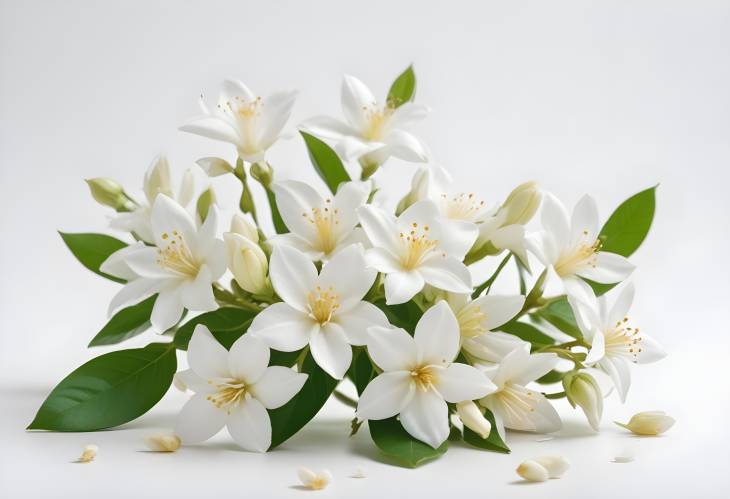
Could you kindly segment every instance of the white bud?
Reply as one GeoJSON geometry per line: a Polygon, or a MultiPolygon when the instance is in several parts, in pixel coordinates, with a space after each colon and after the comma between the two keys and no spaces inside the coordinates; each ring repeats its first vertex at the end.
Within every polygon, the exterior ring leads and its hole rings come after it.
{"type": "Polygon", "coordinates": [[[156,435],[152,435],[145,438],[145,443],[150,450],[157,452],[175,452],[180,448],[181,442],[180,438],[176,435],[172,434],[160,434],[156,435]]]}
{"type": "Polygon", "coordinates": [[[328,486],[332,480],[332,475],[327,469],[316,473],[308,468],[301,467],[298,471],[298,476],[303,485],[313,490],[321,490],[328,486]]]}
{"type": "Polygon", "coordinates": [[[122,186],[115,181],[108,178],[99,177],[97,178],[85,179],[93,197],[98,203],[112,208],[118,211],[123,211],[131,209],[135,206],[124,192],[122,186]]]}
{"type": "Polygon", "coordinates": [[[233,172],[234,168],[224,159],[215,157],[205,157],[196,161],[196,164],[204,170],[209,177],[214,177],[233,172]]]}
{"type": "Polygon", "coordinates": [[[567,459],[561,456],[542,456],[533,460],[543,466],[548,472],[550,478],[559,478],[569,469],[569,463],[567,459]]]}
{"type": "Polygon", "coordinates": [[[98,445],[90,444],[85,446],[81,455],[77,461],[83,463],[88,463],[94,460],[98,453],[98,445]]]}
{"type": "Polygon", "coordinates": [[[614,423],[625,428],[638,435],[648,435],[653,436],[661,434],[670,429],[674,424],[676,420],[662,411],[649,411],[637,413],[625,424],[617,422],[614,423]]]}
{"type": "Polygon", "coordinates": [[[582,410],[592,428],[596,431],[600,431],[600,421],[602,416],[603,406],[603,395],[598,384],[592,376],[584,372],[581,372],[573,376],[566,376],[563,381],[566,393],[569,401],[573,406],[578,405],[582,410]]]}
{"type": "Polygon", "coordinates": [[[520,185],[513,190],[507,198],[500,209],[505,211],[504,225],[525,225],[531,220],[540,205],[542,198],[542,194],[535,182],[527,182],[520,185]]]}
{"type": "Polygon", "coordinates": [[[462,422],[465,426],[479,435],[483,440],[489,436],[491,429],[491,424],[485,417],[477,405],[472,401],[465,401],[457,404],[457,413],[462,422]]]}
{"type": "Polygon", "coordinates": [[[225,232],[224,237],[228,252],[228,265],[237,283],[245,290],[253,294],[270,295],[272,290],[268,276],[268,261],[262,249],[256,243],[238,234],[225,232]]]}
{"type": "Polygon", "coordinates": [[[144,178],[144,192],[150,204],[153,204],[158,194],[162,193],[170,197],[173,197],[170,167],[167,158],[161,155],[154,159],[147,171],[144,178]]]}
{"type": "Polygon", "coordinates": [[[259,243],[259,236],[257,227],[251,220],[249,216],[244,215],[240,213],[235,213],[232,219],[230,231],[246,238],[255,243],[259,243]]]}
{"type": "Polygon", "coordinates": [[[400,214],[413,204],[423,199],[427,199],[429,195],[429,189],[431,182],[431,172],[428,166],[424,166],[418,168],[412,178],[411,185],[411,190],[402,198],[397,207],[396,214],[400,214]]]}
{"type": "Polygon", "coordinates": [[[534,482],[542,482],[548,480],[549,474],[545,467],[533,460],[526,460],[517,467],[516,471],[519,476],[526,480],[534,482]]]}

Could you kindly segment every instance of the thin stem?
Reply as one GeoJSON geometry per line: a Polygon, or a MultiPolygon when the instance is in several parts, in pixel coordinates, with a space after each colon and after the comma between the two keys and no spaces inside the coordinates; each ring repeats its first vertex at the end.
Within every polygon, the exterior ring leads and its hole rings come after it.
{"type": "Polygon", "coordinates": [[[240,181],[242,185],[242,192],[239,204],[240,209],[245,213],[250,213],[257,225],[258,223],[256,208],[248,182],[243,160],[239,157],[237,161],[235,171],[234,169],[234,174],[240,181]]]}
{"type": "Polygon", "coordinates": [[[560,391],[562,392],[550,393],[544,393],[545,398],[550,399],[558,399],[565,398],[567,395],[565,391],[560,391]]]}
{"type": "Polygon", "coordinates": [[[490,289],[492,285],[499,275],[502,270],[506,265],[509,260],[512,256],[512,253],[508,253],[503,260],[502,260],[497,268],[490,278],[476,288],[472,294],[472,299],[476,298],[486,289],[488,295],[490,289]]]}
{"type": "Polygon", "coordinates": [[[333,393],[335,398],[342,403],[352,408],[357,408],[357,401],[347,395],[343,393],[336,388],[333,393]]]}
{"type": "Polygon", "coordinates": [[[259,312],[263,309],[258,305],[242,297],[237,296],[225,289],[219,283],[213,283],[213,292],[215,297],[219,304],[227,305],[248,310],[255,312],[259,312]]]}

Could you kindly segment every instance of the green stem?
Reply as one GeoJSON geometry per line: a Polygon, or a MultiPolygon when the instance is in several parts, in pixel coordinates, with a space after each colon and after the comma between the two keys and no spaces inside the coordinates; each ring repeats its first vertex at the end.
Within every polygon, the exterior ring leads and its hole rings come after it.
{"type": "Polygon", "coordinates": [[[361,168],[362,168],[360,180],[364,181],[368,179],[378,170],[380,166],[378,163],[368,162],[361,162],[361,168]]]}
{"type": "Polygon", "coordinates": [[[236,164],[236,168],[234,170],[234,175],[241,181],[242,187],[242,192],[239,204],[240,209],[245,213],[250,213],[258,226],[258,222],[256,208],[248,182],[243,160],[239,157],[236,164]]]}
{"type": "Polygon", "coordinates": [[[561,391],[563,392],[549,393],[544,393],[545,398],[550,399],[558,399],[565,398],[567,395],[565,391],[561,391]]]}
{"type": "Polygon", "coordinates": [[[502,270],[506,265],[509,260],[512,256],[512,253],[508,253],[503,260],[502,260],[497,268],[490,278],[476,288],[472,294],[472,298],[475,299],[486,289],[488,293],[492,285],[499,275],[502,270]]]}
{"type": "Polygon", "coordinates": [[[357,408],[357,401],[345,394],[336,389],[335,389],[333,393],[335,398],[342,403],[352,408],[357,408]]]}
{"type": "Polygon", "coordinates": [[[263,309],[258,305],[249,301],[242,297],[236,295],[225,289],[218,283],[213,283],[213,292],[215,297],[219,304],[223,305],[227,305],[248,310],[255,312],[259,312],[263,309]]]}

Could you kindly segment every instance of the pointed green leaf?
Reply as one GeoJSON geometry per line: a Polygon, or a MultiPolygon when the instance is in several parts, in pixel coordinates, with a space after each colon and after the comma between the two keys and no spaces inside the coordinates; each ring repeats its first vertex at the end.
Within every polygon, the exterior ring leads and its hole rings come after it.
{"type": "Polygon", "coordinates": [[[492,427],[489,435],[486,439],[482,439],[479,435],[468,428],[464,428],[463,438],[465,442],[473,446],[486,450],[504,453],[509,453],[511,452],[508,446],[504,443],[497,430],[493,414],[487,409],[484,415],[486,419],[490,421],[492,427]]]}
{"type": "Polygon", "coordinates": [[[295,434],[317,414],[323,406],[339,381],[326,374],[316,363],[311,354],[307,353],[300,371],[309,375],[307,380],[302,388],[290,401],[280,408],[269,411],[272,429],[272,437],[270,449],[275,448],[295,434]]]}
{"type": "Polygon", "coordinates": [[[439,457],[448,450],[448,440],[435,449],[416,439],[406,432],[399,421],[394,417],[383,420],[372,420],[368,421],[371,437],[378,448],[393,459],[398,464],[405,467],[414,468],[426,462],[439,457]]]}
{"type": "Polygon", "coordinates": [[[266,193],[270,208],[271,215],[273,224],[276,232],[278,234],[288,233],[289,231],[281,216],[278,206],[276,202],[276,198],[274,192],[269,188],[265,188],[266,193]]]}
{"type": "Polygon", "coordinates": [[[332,193],[336,193],[337,188],[340,183],[350,181],[350,177],[345,168],[342,162],[335,152],[324,142],[310,134],[300,131],[307,147],[310,159],[315,169],[319,175],[327,185],[332,193]]]}
{"type": "Polygon", "coordinates": [[[213,335],[225,348],[229,349],[236,340],[245,333],[256,314],[255,312],[235,307],[225,307],[209,312],[207,312],[195,317],[187,322],[178,329],[173,340],[176,347],[182,350],[186,350],[195,328],[199,324],[205,325],[213,335]]]}
{"type": "Polygon", "coordinates": [[[124,280],[107,274],[100,271],[99,268],[104,261],[113,253],[129,245],[128,244],[113,237],[101,234],[87,233],[78,233],[74,234],[59,232],[59,233],[67,246],[78,260],[88,269],[101,276],[119,283],[124,283],[124,280]]]}
{"type": "Polygon", "coordinates": [[[638,193],[624,201],[612,214],[602,228],[599,236],[602,241],[601,250],[622,255],[627,257],[633,254],[643,242],[651,227],[655,211],[655,198],[656,186],[638,193]]]}
{"type": "Polygon", "coordinates": [[[553,338],[539,330],[538,328],[531,324],[515,321],[511,321],[497,328],[497,329],[503,332],[511,334],[520,338],[525,341],[529,342],[534,347],[540,348],[549,345],[553,345],[555,342],[553,338]]]}
{"type": "Polygon", "coordinates": [[[60,431],[92,431],[117,426],[133,420],[145,413],[157,403],[167,391],[172,382],[177,366],[175,349],[169,344],[155,343],[142,348],[117,351],[94,358],[71,373],[54,388],[40,408],[28,429],[36,429],[60,431]]]}
{"type": "Polygon", "coordinates": [[[365,388],[368,384],[377,374],[372,364],[368,354],[364,347],[354,347],[353,360],[350,368],[348,371],[348,376],[355,386],[358,394],[362,394],[365,388]]]}
{"type": "Polygon", "coordinates": [[[140,303],[121,310],[114,315],[89,343],[88,347],[117,344],[144,332],[151,326],[150,321],[153,306],[157,296],[156,294],[140,303]]]}
{"type": "Polygon", "coordinates": [[[574,338],[582,339],[582,334],[578,326],[573,312],[567,298],[563,297],[550,303],[536,312],[534,316],[546,321],[565,333],[574,338]]]}
{"type": "Polygon", "coordinates": [[[411,65],[398,76],[391,86],[387,98],[388,103],[391,107],[396,108],[405,103],[411,101],[415,98],[416,82],[416,77],[412,65],[411,65]]]}

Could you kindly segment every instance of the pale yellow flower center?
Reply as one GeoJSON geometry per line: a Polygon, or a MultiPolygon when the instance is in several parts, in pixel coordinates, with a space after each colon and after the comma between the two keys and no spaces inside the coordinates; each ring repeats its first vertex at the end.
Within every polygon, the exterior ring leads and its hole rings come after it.
{"type": "Polygon", "coordinates": [[[157,263],[163,268],[191,278],[196,277],[200,268],[200,264],[190,250],[183,237],[176,229],[170,233],[164,232],[161,237],[168,244],[163,248],[158,250],[158,254],[157,263]]]}
{"type": "Polygon", "coordinates": [[[421,265],[425,259],[438,244],[438,240],[433,240],[428,237],[430,228],[427,224],[421,231],[417,222],[412,222],[410,232],[403,232],[399,233],[399,237],[405,247],[405,250],[401,257],[401,265],[406,270],[411,270],[421,265]]]}
{"type": "Polygon", "coordinates": [[[233,119],[238,125],[243,144],[240,146],[243,153],[253,154],[257,152],[259,147],[257,135],[257,122],[261,115],[263,104],[261,97],[256,97],[254,100],[248,101],[241,97],[235,96],[233,101],[227,101],[222,107],[219,103],[217,107],[233,119]]]}
{"type": "Polygon", "coordinates": [[[332,286],[324,290],[318,285],[314,292],[310,292],[307,297],[309,312],[309,316],[322,326],[330,322],[333,316],[340,306],[339,301],[339,297],[332,286]]]}
{"type": "MultiPolygon", "coordinates": [[[[598,238],[591,243],[583,242],[563,252],[558,259],[554,266],[556,273],[562,277],[574,275],[581,270],[587,267],[596,267],[597,263],[597,259],[596,255],[601,249],[602,243],[598,238]]],[[[583,233],[587,236],[587,230],[583,233]]]]}
{"type": "Polygon", "coordinates": [[[220,409],[225,410],[229,413],[239,405],[244,400],[247,393],[247,387],[243,381],[233,378],[221,378],[223,379],[208,380],[208,383],[215,386],[216,391],[207,396],[207,400],[211,402],[215,407],[220,409]]]}
{"type": "Polygon", "coordinates": [[[486,318],[486,314],[482,312],[479,306],[470,304],[462,308],[456,315],[460,330],[461,336],[465,338],[474,338],[481,335],[487,331],[483,324],[486,318]]]}
{"type": "Polygon", "coordinates": [[[372,107],[363,107],[367,121],[367,125],[363,135],[366,140],[373,141],[377,141],[382,139],[387,127],[387,125],[395,109],[388,104],[384,109],[378,109],[374,103],[372,107]]]}
{"type": "Polygon", "coordinates": [[[445,208],[447,218],[454,220],[474,221],[479,212],[485,208],[485,201],[477,199],[473,193],[460,193],[455,195],[441,194],[442,202],[445,208]]]}
{"type": "Polygon", "coordinates": [[[628,317],[625,317],[616,323],[614,327],[604,332],[605,344],[605,351],[608,356],[620,356],[625,357],[633,362],[637,362],[638,356],[642,351],[641,343],[642,339],[639,328],[633,328],[628,326],[628,317]]]}
{"type": "Polygon", "coordinates": [[[340,223],[339,218],[339,209],[332,207],[332,199],[326,198],[324,207],[315,207],[311,208],[310,212],[305,212],[301,214],[309,223],[313,225],[316,231],[318,243],[317,249],[326,254],[330,253],[337,247],[337,227],[340,223]]]}
{"type": "Polygon", "coordinates": [[[410,371],[410,375],[412,379],[416,384],[417,388],[423,391],[431,389],[436,381],[436,374],[431,366],[420,366],[410,371]]]}

